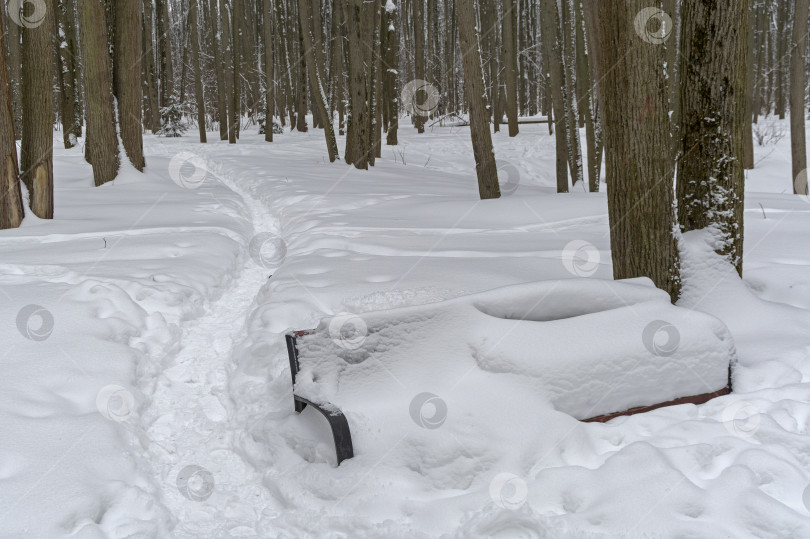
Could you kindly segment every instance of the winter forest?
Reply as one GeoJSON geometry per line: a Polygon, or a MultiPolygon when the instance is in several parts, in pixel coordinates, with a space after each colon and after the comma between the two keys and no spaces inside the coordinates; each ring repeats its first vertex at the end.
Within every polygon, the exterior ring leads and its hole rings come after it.
{"type": "Polygon", "coordinates": [[[806,121],[810,116],[809,0],[3,0],[0,27],[0,512],[0,538],[321,538],[810,537],[810,215],[806,121]]]}

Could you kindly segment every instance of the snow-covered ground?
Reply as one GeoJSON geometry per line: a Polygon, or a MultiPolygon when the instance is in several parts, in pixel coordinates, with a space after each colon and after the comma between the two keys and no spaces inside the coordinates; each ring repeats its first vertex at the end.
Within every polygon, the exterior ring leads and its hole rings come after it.
{"type": "MultiPolygon", "coordinates": [[[[584,424],[549,408],[521,409],[517,420],[495,440],[481,434],[497,392],[444,399],[430,387],[408,389],[419,406],[395,412],[403,436],[390,439],[384,425],[363,425],[355,457],[337,467],[326,422],[313,410],[294,414],[284,332],[317,327],[323,317],[421,305],[520,283],[576,278],[611,279],[605,193],[555,194],[553,140],[543,125],[523,125],[517,138],[495,134],[496,154],[509,197],[478,201],[468,128],[440,127],[421,135],[403,126],[398,148],[385,147],[376,167],[366,172],[328,161],[322,132],[285,133],[269,144],[251,130],[235,145],[146,137],[147,174],[126,170],[116,182],[96,189],[80,148],[55,151],[56,219],[44,222],[29,215],[20,229],[0,232],[0,368],[0,537],[480,537],[810,537],[810,200],[792,195],[788,138],[757,149],[757,168],[748,175],[744,282],[717,263],[700,232],[684,239],[684,296],[678,306],[719,317],[733,334],[738,360],[734,393],[700,406],[682,405],[601,424],[584,424]]],[[[584,341],[611,328],[567,323],[567,338],[584,341]]],[[[419,357],[416,365],[443,361],[440,349],[434,357],[419,357]]],[[[607,358],[618,349],[607,337],[602,344],[607,358]]]]}

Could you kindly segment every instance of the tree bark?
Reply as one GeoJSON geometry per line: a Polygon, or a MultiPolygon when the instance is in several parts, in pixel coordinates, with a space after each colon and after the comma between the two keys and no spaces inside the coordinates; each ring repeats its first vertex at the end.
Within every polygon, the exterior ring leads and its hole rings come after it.
{"type": "Polygon", "coordinates": [[[269,142],[273,142],[273,118],[275,107],[275,90],[274,67],[273,33],[272,24],[273,19],[272,0],[263,0],[264,4],[263,21],[263,33],[265,52],[265,84],[266,88],[265,97],[265,141],[269,142]]]}
{"type": "Polygon", "coordinates": [[[565,82],[559,32],[559,17],[555,2],[541,1],[541,36],[543,43],[544,55],[547,59],[546,66],[549,71],[550,88],[551,92],[556,142],[556,167],[557,193],[567,193],[569,189],[568,171],[569,163],[568,138],[566,124],[566,116],[563,89],[565,82]]]}
{"type": "Polygon", "coordinates": [[[495,159],[486,107],[487,100],[484,85],[484,80],[481,62],[479,38],[476,22],[474,0],[457,0],[458,24],[465,79],[465,93],[469,104],[470,129],[477,174],[480,198],[485,199],[500,198],[500,192],[495,159]]]}
{"type": "Polygon", "coordinates": [[[77,81],[76,72],[77,68],[75,40],[75,17],[73,12],[68,9],[73,6],[59,0],[53,0],[53,6],[56,14],[54,18],[55,22],[57,50],[56,58],[58,65],[59,84],[61,97],[61,110],[63,129],[63,140],[65,148],[68,149],[76,145],[78,137],[81,136],[81,121],[77,114],[77,81]]]}
{"type": "Polygon", "coordinates": [[[144,5],[143,28],[143,38],[144,62],[143,67],[147,82],[147,88],[150,116],[150,129],[154,135],[161,129],[161,120],[158,93],[158,87],[153,40],[154,27],[153,23],[154,19],[154,8],[152,0],[145,0],[144,5]]]}
{"type": "Polygon", "coordinates": [[[569,158],[569,166],[572,178],[572,186],[584,180],[581,146],[578,127],[579,117],[579,109],[577,101],[576,76],[576,32],[574,27],[575,19],[573,4],[574,0],[563,0],[564,21],[562,34],[565,42],[564,46],[565,86],[565,99],[567,115],[567,123],[569,158]]]}
{"type": "Polygon", "coordinates": [[[116,95],[118,99],[118,114],[121,138],[126,154],[135,168],[142,172],[145,166],[142,136],[143,129],[142,118],[142,103],[143,99],[141,82],[142,64],[142,0],[115,0],[115,60],[117,67],[114,72],[115,78],[116,95]]]}
{"type": "Polygon", "coordinates": [[[189,42],[191,50],[191,61],[193,66],[195,89],[195,99],[197,103],[197,118],[198,120],[200,143],[207,143],[205,119],[206,115],[202,76],[200,62],[198,12],[199,14],[198,0],[190,0],[189,9],[189,23],[188,27],[190,34],[189,42]]]}
{"type": "Polygon", "coordinates": [[[168,0],[156,0],[157,40],[159,49],[160,89],[161,106],[164,107],[169,103],[169,99],[172,95],[174,91],[174,73],[171,42],[170,35],[171,22],[169,17],[168,4],[168,0]]]}
{"type": "Polygon", "coordinates": [[[503,0],[503,32],[506,90],[506,108],[509,136],[514,138],[518,133],[518,93],[517,72],[518,68],[517,49],[517,11],[515,7],[515,0],[503,0]]]}
{"type": "Polygon", "coordinates": [[[792,165],[792,176],[794,180],[794,194],[808,195],[808,190],[805,121],[804,117],[806,76],[805,72],[805,60],[808,26],[808,0],[796,0],[791,45],[790,106],[791,143],[792,165]]]}
{"type": "Polygon", "coordinates": [[[670,125],[668,116],[669,88],[664,67],[666,60],[666,48],[645,41],[635,32],[634,19],[648,4],[648,0],[586,0],[589,9],[596,9],[600,108],[603,112],[608,190],[608,208],[614,278],[619,279],[645,276],[651,278],[658,287],[668,292],[673,301],[678,299],[680,291],[679,262],[673,205],[673,166],[670,142],[670,125]]]}
{"type": "Polygon", "coordinates": [[[87,153],[93,168],[95,185],[99,186],[115,179],[119,169],[119,151],[114,112],[109,50],[103,0],[79,0],[79,8],[82,57],[84,68],[85,111],[87,128],[87,153]]]}
{"type": "MultiPolygon", "coordinates": [[[[754,169],[753,128],[754,102],[754,43],[755,31],[750,22],[746,29],[747,40],[747,44],[746,87],[746,95],[747,115],[744,130],[744,151],[743,164],[745,169],[754,169]]],[[[754,21],[754,0],[750,0],[748,8],[749,16],[749,21],[754,21]]]]}
{"type": "Polygon", "coordinates": [[[743,158],[746,105],[747,26],[748,20],[747,0],[684,0],[682,14],[683,36],[680,49],[683,68],[681,74],[681,155],[678,165],[678,215],[682,231],[711,228],[718,234],[716,250],[727,257],[741,275],[743,259],[743,221],[744,181],[743,158]]]}
{"type": "Polygon", "coordinates": [[[393,9],[386,9],[384,26],[387,30],[387,45],[385,53],[385,85],[384,92],[387,104],[387,116],[388,120],[386,141],[386,145],[398,145],[398,139],[398,83],[397,62],[399,55],[399,36],[396,31],[398,7],[394,5],[393,9]]]}
{"type": "Polygon", "coordinates": [[[46,9],[44,17],[40,24],[27,26],[22,29],[22,100],[23,125],[21,155],[22,178],[29,191],[30,197],[30,206],[34,214],[43,219],[53,219],[53,164],[52,160],[54,111],[53,106],[53,44],[52,39],[53,9],[46,9]]]}
{"type": "Polygon", "coordinates": [[[235,144],[238,137],[238,133],[241,123],[241,58],[240,45],[241,41],[239,19],[240,21],[241,0],[232,0],[231,6],[232,10],[231,15],[231,44],[232,82],[231,103],[230,111],[231,117],[229,128],[229,144],[235,144]]]}
{"type": "Polygon", "coordinates": [[[4,42],[4,34],[0,31],[0,229],[18,228],[24,217],[24,209],[22,199],[13,121],[13,110],[10,87],[6,67],[6,52],[4,42]]]}
{"type": "Polygon", "coordinates": [[[8,52],[8,73],[12,103],[13,111],[14,133],[18,140],[22,137],[22,84],[21,65],[22,61],[21,44],[21,27],[12,21],[7,16],[8,36],[7,42],[8,52]]]}
{"type": "Polygon", "coordinates": [[[222,42],[220,28],[220,22],[221,18],[219,14],[218,3],[214,0],[206,0],[208,3],[209,25],[211,30],[214,67],[216,73],[217,91],[217,117],[219,128],[220,140],[228,140],[228,116],[227,97],[223,59],[222,42]]]}
{"type": "Polygon", "coordinates": [[[344,7],[344,18],[347,26],[349,61],[349,90],[351,101],[351,111],[347,133],[346,148],[344,158],[347,164],[352,164],[359,169],[368,169],[369,163],[370,144],[368,95],[369,91],[368,82],[367,64],[364,60],[363,54],[364,48],[362,44],[367,36],[365,31],[367,25],[362,22],[368,15],[367,11],[369,7],[361,0],[350,0],[344,7]]]}
{"type": "Polygon", "coordinates": [[[323,67],[324,61],[322,47],[313,45],[313,31],[321,32],[319,28],[314,28],[313,19],[310,9],[310,0],[298,0],[300,25],[303,39],[307,70],[313,87],[313,100],[324,123],[324,131],[330,163],[339,158],[337,144],[334,132],[333,120],[328,110],[326,92],[323,76],[323,67]]]}
{"type": "MultiPolygon", "coordinates": [[[[425,36],[424,27],[425,21],[424,4],[424,0],[412,0],[413,4],[414,59],[415,80],[426,81],[425,54],[425,36]]],[[[425,116],[412,110],[412,122],[418,133],[424,133],[425,116]]],[[[415,96],[413,101],[422,102],[423,96],[415,96]]],[[[419,89],[419,94],[423,91],[419,89]]]]}

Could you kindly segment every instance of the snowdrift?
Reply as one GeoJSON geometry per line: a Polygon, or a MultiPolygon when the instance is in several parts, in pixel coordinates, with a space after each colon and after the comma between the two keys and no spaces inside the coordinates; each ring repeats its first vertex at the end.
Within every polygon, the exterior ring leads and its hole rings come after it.
{"type": "Polygon", "coordinates": [[[592,279],[573,279],[516,285],[432,304],[356,315],[347,313],[324,319],[315,331],[296,334],[299,371],[295,378],[295,395],[334,413],[341,411],[349,422],[356,453],[387,447],[408,435],[459,438],[475,433],[483,438],[526,443],[525,431],[543,427],[537,414],[556,411],[583,421],[692,396],[702,396],[704,400],[729,390],[731,367],[736,360],[733,339],[723,323],[710,315],[673,306],[667,294],[655,288],[649,280],[608,281],[592,279]]]}

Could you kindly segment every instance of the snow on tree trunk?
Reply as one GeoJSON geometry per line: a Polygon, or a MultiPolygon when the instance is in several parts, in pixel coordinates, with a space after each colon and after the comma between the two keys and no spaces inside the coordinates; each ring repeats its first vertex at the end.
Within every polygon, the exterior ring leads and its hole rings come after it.
{"type": "Polygon", "coordinates": [[[681,64],[681,153],[678,166],[678,218],[683,231],[711,228],[717,239],[715,248],[719,254],[726,255],[742,276],[744,176],[743,163],[746,104],[747,31],[748,19],[747,0],[684,0],[682,14],[683,37],[680,48],[681,64]]]}

